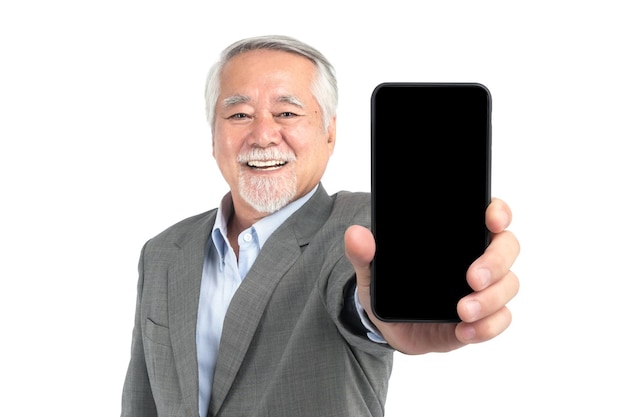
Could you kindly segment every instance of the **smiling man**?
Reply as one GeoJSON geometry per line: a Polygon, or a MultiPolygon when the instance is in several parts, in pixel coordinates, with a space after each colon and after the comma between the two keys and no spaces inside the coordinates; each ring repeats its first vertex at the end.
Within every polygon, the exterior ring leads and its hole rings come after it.
{"type": "MultiPolygon", "coordinates": [[[[333,67],[319,51],[290,37],[266,36],[241,40],[227,47],[209,73],[206,90],[207,115],[213,135],[213,155],[230,189],[217,208],[179,222],[148,241],[142,251],[139,267],[137,302],[130,361],[122,395],[122,416],[247,416],[294,417],[383,416],[394,351],[410,354],[448,351],[493,338],[505,330],[512,319],[506,304],[516,295],[520,283],[510,269],[520,251],[516,237],[506,229],[513,215],[505,203],[495,198],[486,210],[486,223],[493,236],[489,247],[469,268],[466,279],[474,291],[459,302],[460,324],[380,323],[371,312],[369,294],[370,266],[376,247],[370,228],[370,194],[343,191],[329,196],[320,181],[335,147],[337,90],[333,67]]],[[[408,265],[419,274],[421,265],[408,265]]]]}
{"type": "Polygon", "coordinates": [[[213,154],[224,177],[231,188],[235,215],[230,221],[228,234],[232,244],[241,231],[268,214],[278,210],[312,190],[320,181],[335,146],[335,117],[324,120],[321,107],[313,95],[311,87],[316,75],[316,67],[308,58],[283,51],[261,49],[239,54],[230,59],[223,67],[213,125],[213,154]]]}

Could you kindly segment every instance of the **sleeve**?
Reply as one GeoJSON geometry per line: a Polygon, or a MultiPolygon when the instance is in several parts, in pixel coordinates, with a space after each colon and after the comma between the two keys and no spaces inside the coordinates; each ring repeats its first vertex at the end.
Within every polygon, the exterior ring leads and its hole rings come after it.
{"type": "Polygon", "coordinates": [[[348,283],[344,289],[344,303],[340,315],[340,319],[344,322],[345,326],[355,334],[363,337],[367,337],[372,341],[379,343],[387,343],[380,332],[376,327],[369,319],[364,309],[360,303],[357,296],[356,277],[353,277],[348,283]]]}
{"type": "MultiPolygon", "coordinates": [[[[343,269],[350,268],[351,279],[347,280],[337,279],[332,279],[326,294],[328,308],[330,309],[329,313],[335,318],[338,329],[348,343],[361,351],[377,356],[381,355],[385,356],[394,350],[382,339],[378,340],[374,337],[376,330],[372,324],[372,328],[368,328],[359,314],[355,296],[356,281],[352,267],[344,256],[339,264],[344,264],[337,269],[343,269]]],[[[339,275],[344,275],[344,272],[339,275]]]]}
{"type": "Polygon", "coordinates": [[[157,417],[157,411],[149,381],[145,359],[143,343],[143,335],[141,323],[141,304],[144,278],[143,269],[144,254],[146,246],[144,244],[139,263],[139,276],[137,288],[137,296],[134,327],[132,334],[131,352],[131,356],[123,388],[121,417],[157,417]]]}
{"type": "Polygon", "coordinates": [[[355,334],[364,337],[367,335],[368,330],[359,316],[357,305],[358,302],[355,297],[356,285],[356,277],[353,277],[346,285],[343,292],[344,302],[342,310],[341,308],[340,318],[348,329],[355,334]]]}
{"type": "Polygon", "coordinates": [[[327,254],[330,264],[328,268],[330,269],[328,282],[324,290],[324,295],[329,313],[334,320],[340,332],[346,341],[357,349],[371,355],[387,356],[394,350],[381,338],[375,338],[377,330],[365,316],[359,314],[357,300],[355,299],[356,279],[354,268],[345,255],[344,232],[352,224],[359,224],[371,228],[371,212],[369,195],[362,193],[340,193],[337,198],[334,215],[327,225],[329,232],[333,236],[328,238],[332,245],[327,246],[327,254]]]}
{"type": "Polygon", "coordinates": [[[369,339],[377,343],[387,343],[383,336],[376,326],[372,322],[369,318],[364,308],[360,303],[358,297],[356,285],[356,281],[355,283],[351,301],[354,305],[361,323],[365,327],[367,336],[369,339]]]}

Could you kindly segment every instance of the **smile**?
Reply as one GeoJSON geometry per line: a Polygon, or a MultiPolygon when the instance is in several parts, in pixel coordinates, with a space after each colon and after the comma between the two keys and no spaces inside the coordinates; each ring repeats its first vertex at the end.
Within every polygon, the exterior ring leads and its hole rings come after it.
{"type": "Polygon", "coordinates": [[[271,169],[277,169],[287,164],[287,161],[279,160],[269,160],[265,161],[253,160],[247,162],[247,166],[251,168],[268,170],[271,169]]]}

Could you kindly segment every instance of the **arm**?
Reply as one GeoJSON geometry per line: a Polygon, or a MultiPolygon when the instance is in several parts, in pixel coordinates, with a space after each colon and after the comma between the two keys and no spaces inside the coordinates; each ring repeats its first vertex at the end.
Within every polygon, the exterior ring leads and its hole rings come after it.
{"type": "Polygon", "coordinates": [[[467,280],[474,292],[460,300],[457,307],[461,323],[392,323],[379,321],[372,312],[370,300],[370,264],[375,254],[375,243],[371,232],[366,228],[359,226],[351,226],[346,232],[345,237],[346,255],[356,270],[359,301],[364,308],[370,320],[374,323],[390,346],[406,354],[420,354],[430,352],[444,352],[453,350],[468,344],[486,341],[502,333],[510,324],[512,317],[506,305],[518,292],[519,282],[516,276],[510,269],[519,253],[519,244],[512,232],[506,230],[510,223],[513,214],[507,204],[498,199],[493,199],[486,211],[486,224],[492,235],[492,239],[484,254],[474,261],[467,271],[467,280]]]}
{"type": "Polygon", "coordinates": [[[132,336],[131,357],[123,389],[121,417],[156,417],[157,413],[148,377],[146,366],[143,343],[143,337],[140,317],[143,286],[143,250],[139,264],[139,277],[137,289],[137,297],[134,327],[132,336]]]}

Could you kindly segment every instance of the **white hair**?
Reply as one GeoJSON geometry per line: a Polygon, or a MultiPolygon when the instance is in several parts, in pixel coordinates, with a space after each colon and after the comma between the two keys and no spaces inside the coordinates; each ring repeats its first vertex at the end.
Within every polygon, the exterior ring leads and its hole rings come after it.
{"type": "Polygon", "coordinates": [[[237,55],[247,51],[268,49],[295,53],[311,60],[315,65],[317,72],[311,86],[311,91],[321,109],[322,115],[322,122],[327,128],[331,120],[336,114],[338,99],[338,88],[334,68],[324,55],[314,48],[294,38],[280,35],[268,35],[243,39],[232,44],[222,51],[220,58],[211,68],[208,74],[205,89],[206,115],[212,131],[214,130],[216,105],[220,92],[220,77],[224,66],[229,60],[237,55]]]}

